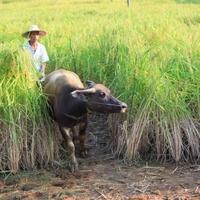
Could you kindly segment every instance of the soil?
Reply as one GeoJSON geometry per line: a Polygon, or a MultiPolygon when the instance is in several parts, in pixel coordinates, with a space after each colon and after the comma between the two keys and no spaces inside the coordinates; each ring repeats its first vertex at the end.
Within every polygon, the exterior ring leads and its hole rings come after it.
{"type": "Polygon", "coordinates": [[[86,158],[81,158],[77,156],[80,170],[76,173],[72,173],[66,168],[67,164],[55,163],[55,166],[45,169],[21,172],[16,175],[6,174],[0,176],[0,199],[5,200],[30,200],[34,199],[43,200],[51,199],[60,200],[134,200],[185,200],[189,199],[196,200],[200,200],[200,165],[183,165],[167,164],[163,165],[152,163],[139,164],[132,166],[128,166],[121,160],[115,159],[109,151],[110,139],[105,116],[97,115],[91,115],[89,119],[87,144],[89,149],[89,156],[86,158]]]}

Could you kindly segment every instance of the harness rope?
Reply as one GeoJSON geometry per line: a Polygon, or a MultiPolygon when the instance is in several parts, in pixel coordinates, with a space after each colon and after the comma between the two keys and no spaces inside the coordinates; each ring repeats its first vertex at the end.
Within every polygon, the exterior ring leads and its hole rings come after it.
{"type": "Polygon", "coordinates": [[[85,115],[84,115],[80,117],[76,117],[76,116],[64,113],[65,117],[66,115],[67,117],[77,121],[79,121],[84,118],[85,115]]]}
{"type": "Polygon", "coordinates": [[[92,102],[92,105],[101,105],[109,106],[116,107],[121,107],[118,105],[108,104],[95,102],[94,104],[92,102]]]}
{"type": "MultiPolygon", "coordinates": [[[[78,117],[76,117],[76,116],[64,113],[64,115],[74,120],[79,121],[85,117],[85,115],[78,117]]],[[[116,107],[121,107],[119,105],[107,104],[102,103],[94,102],[95,103],[91,105],[102,105],[116,107]]]]}

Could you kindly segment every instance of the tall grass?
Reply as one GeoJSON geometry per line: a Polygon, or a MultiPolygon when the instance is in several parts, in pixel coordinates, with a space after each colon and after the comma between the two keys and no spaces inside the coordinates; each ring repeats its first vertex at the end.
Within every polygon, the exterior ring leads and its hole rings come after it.
{"type": "Polygon", "coordinates": [[[47,164],[58,157],[58,145],[47,111],[45,100],[40,90],[35,84],[35,77],[29,58],[20,49],[20,45],[24,42],[20,35],[31,24],[37,24],[47,31],[48,35],[40,41],[46,46],[50,59],[47,69],[47,73],[58,68],[65,68],[76,72],[84,80],[91,79],[97,82],[102,82],[111,88],[116,96],[128,103],[129,109],[128,114],[121,116],[110,116],[110,126],[113,138],[113,150],[118,156],[122,156],[125,160],[132,161],[139,158],[155,158],[161,161],[176,160],[199,161],[200,149],[200,127],[199,123],[200,105],[200,40],[199,22],[200,16],[200,6],[192,4],[177,4],[173,1],[142,1],[134,2],[132,9],[128,9],[126,4],[121,1],[52,1],[12,1],[0,5],[1,20],[0,29],[0,95],[1,99],[0,106],[1,141],[0,170],[16,170],[20,167],[26,168],[47,164]]]}
{"type": "Polygon", "coordinates": [[[1,88],[0,93],[0,97],[1,101],[0,106],[0,124],[1,128],[0,133],[0,170],[5,171],[9,170],[10,171],[15,172],[20,168],[26,169],[28,168],[32,168],[38,165],[45,166],[53,158],[56,152],[52,144],[52,140],[53,135],[51,130],[52,126],[49,119],[46,104],[45,105],[46,100],[39,88],[38,89],[35,82],[36,78],[36,74],[32,69],[29,56],[20,49],[16,49],[9,46],[4,48],[0,53],[1,61],[1,73],[0,75],[1,79],[0,84],[1,88]]]}
{"type": "Polygon", "coordinates": [[[200,4],[200,1],[198,0],[176,0],[177,3],[187,3],[196,4],[200,4]]]}

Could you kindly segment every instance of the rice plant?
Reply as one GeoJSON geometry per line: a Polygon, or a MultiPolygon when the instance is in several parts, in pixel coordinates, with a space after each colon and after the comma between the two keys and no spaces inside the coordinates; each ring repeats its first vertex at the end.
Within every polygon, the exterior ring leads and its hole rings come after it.
{"type": "Polygon", "coordinates": [[[200,67],[200,30],[200,6],[196,4],[180,4],[173,0],[159,1],[139,1],[133,2],[132,7],[128,9],[126,3],[122,1],[66,1],[62,0],[56,1],[48,0],[44,1],[5,1],[0,4],[1,21],[0,28],[0,124],[0,170],[4,171],[8,170],[16,171],[20,168],[32,168],[39,165],[43,167],[59,157],[57,138],[51,120],[48,115],[45,97],[35,83],[36,76],[29,58],[20,48],[24,41],[20,34],[31,24],[37,24],[49,33],[40,42],[45,44],[50,58],[47,69],[47,73],[55,69],[64,68],[75,72],[84,80],[90,79],[96,82],[102,82],[113,90],[114,94],[127,103],[129,107],[128,113],[124,115],[112,115],[109,119],[112,137],[113,152],[127,161],[132,162],[138,159],[156,159],[163,162],[173,160],[177,162],[181,160],[198,162],[200,153],[200,67]]]}

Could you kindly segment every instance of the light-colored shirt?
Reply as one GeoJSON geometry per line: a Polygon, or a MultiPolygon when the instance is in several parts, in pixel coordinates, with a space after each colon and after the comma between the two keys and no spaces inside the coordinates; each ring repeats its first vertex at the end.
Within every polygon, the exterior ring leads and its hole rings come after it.
{"type": "Polygon", "coordinates": [[[49,60],[49,59],[45,46],[39,43],[37,43],[37,47],[36,50],[33,50],[31,46],[28,41],[24,43],[23,48],[23,49],[27,50],[30,53],[32,57],[32,61],[35,68],[39,73],[42,69],[41,68],[41,64],[44,63],[48,62],[49,60]]]}

